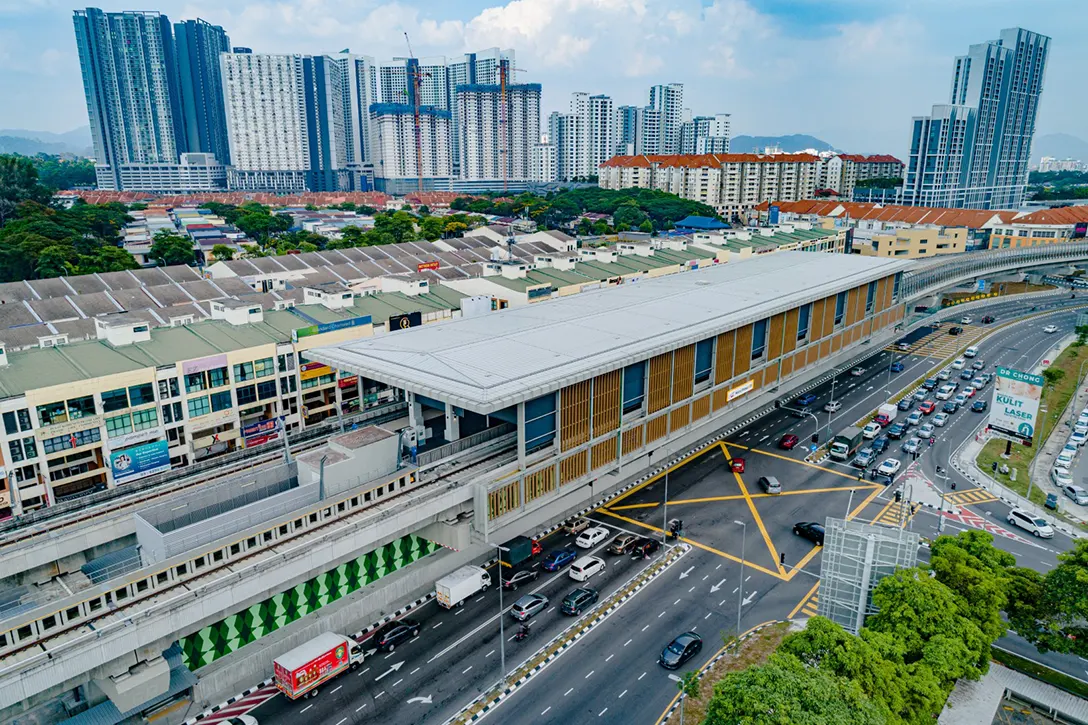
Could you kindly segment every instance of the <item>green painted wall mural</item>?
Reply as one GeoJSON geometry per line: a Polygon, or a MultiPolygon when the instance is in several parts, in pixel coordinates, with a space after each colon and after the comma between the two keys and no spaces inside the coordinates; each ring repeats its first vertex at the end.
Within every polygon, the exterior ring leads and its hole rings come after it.
{"type": "Polygon", "coordinates": [[[181,640],[184,664],[192,671],[216,660],[369,584],[439,549],[440,545],[414,535],[407,535],[300,584],[219,621],[181,640]]]}

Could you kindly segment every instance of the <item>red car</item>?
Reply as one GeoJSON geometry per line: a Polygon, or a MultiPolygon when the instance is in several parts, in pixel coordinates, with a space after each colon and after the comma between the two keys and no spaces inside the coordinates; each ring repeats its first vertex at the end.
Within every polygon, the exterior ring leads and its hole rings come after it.
{"type": "Polygon", "coordinates": [[[788,450],[792,450],[799,442],[798,436],[791,434],[785,434],[780,440],[778,445],[781,449],[788,450]]]}
{"type": "Polygon", "coordinates": [[[878,415],[873,421],[883,428],[887,426],[891,423],[891,419],[887,416],[883,414],[878,415]]]}
{"type": "Polygon", "coordinates": [[[920,404],[918,410],[920,410],[923,414],[928,415],[932,414],[935,410],[936,406],[934,401],[926,400],[920,404]]]}
{"type": "Polygon", "coordinates": [[[534,557],[539,554],[543,552],[542,544],[535,539],[532,539],[531,551],[531,555],[534,557]]]}

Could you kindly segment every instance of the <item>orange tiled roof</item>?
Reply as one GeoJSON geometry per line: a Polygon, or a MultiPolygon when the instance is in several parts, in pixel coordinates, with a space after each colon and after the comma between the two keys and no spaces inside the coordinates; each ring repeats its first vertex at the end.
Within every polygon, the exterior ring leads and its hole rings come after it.
{"type": "Polygon", "coordinates": [[[1034,224],[1044,224],[1065,225],[1081,223],[1088,223],[1088,206],[1081,205],[1049,209],[1045,209],[1028,213],[1010,220],[1015,223],[1034,224]]]}
{"type": "Polygon", "coordinates": [[[852,219],[888,222],[900,222],[917,225],[928,224],[951,227],[981,228],[996,217],[1004,224],[1013,219],[1015,212],[903,206],[841,201],[805,200],[793,202],[763,202],[756,206],[755,210],[766,211],[772,203],[783,212],[804,215],[847,217],[852,219]]]}

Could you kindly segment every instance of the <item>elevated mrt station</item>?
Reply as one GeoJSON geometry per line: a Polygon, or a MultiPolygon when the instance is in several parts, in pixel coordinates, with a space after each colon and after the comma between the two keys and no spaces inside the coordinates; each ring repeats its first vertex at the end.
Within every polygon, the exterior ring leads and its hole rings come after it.
{"type": "Polygon", "coordinates": [[[911,262],[855,256],[784,252],[477,317],[466,318],[311,351],[312,358],[403,390],[409,403],[409,427],[402,438],[405,448],[422,460],[465,455],[476,446],[508,441],[464,482],[472,484],[474,540],[494,541],[553,522],[648,473],[830,369],[877,351],[893,339],[904,315],[899,279],[911,262]]]}

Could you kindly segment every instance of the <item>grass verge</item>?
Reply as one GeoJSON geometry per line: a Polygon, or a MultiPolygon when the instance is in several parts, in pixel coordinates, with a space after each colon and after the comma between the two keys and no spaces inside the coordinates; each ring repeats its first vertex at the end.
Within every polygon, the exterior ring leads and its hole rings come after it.
{"type": "Polygon", "coordinates": [[[1057,671],[996,647],[991,647],[991,653],[992,659],[1009,668],[1051,685],[1076,696],[1088,699],[1088,684],[1057,671]]]}
{"type": "MultiPolygon", "coordinates": [[[[725,656],[707,670],[701,679],[699,696],[686,698],[684,704],[684,722],[701,723],[705,720],[707,708],[714,694],[714,685],[730,673],[744,670],[751,666],[763,664],[778,647],[788,633],[790,622],[781,622],[767,627],[753,634],[738,644],[725,656]]],[[[680,725],[680,711],[678,707],[663,725],[680,725]]]]}

